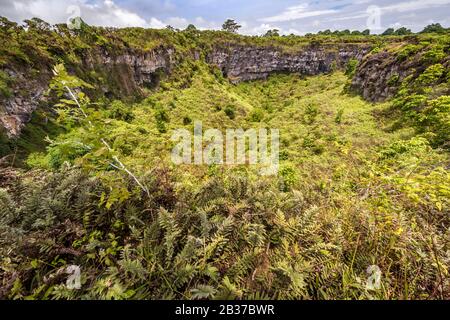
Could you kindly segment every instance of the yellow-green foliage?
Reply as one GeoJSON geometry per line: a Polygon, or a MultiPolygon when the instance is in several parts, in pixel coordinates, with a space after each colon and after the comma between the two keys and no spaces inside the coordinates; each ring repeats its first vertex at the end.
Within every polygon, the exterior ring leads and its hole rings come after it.
{"type": "Polygon", "coordinates": [[[11,96],[11,92],[10,85],[11,80],[9,76],[5,72],[0,70],[0,99],[1,97],[5,97],[7,98],[11,96]]]}
{"type": "Polygon", "coordinates": [[[397,126],[411,126],[415,128],[417,133],[431,142],[433,147],[449,148],[449,134],[450,130],[449,111],[449,69],[450,37],[427,34],[414,38],[421,41],[415,44],[390,45],[390,51],[401,61],[409,58],[410,70],[405,70],[408,74],[401,82],[398,74],[394,74],[388,81],[389,86],[398,86],[399,89],[392,103],[392,112],[401,111],[397,126]]]}
{"type": "Polygon", "coordinates": [[[382,115],[389,110],[390,103],[373,105],[343,92],[348,79],[343,73],[306,78],[293,75],[274,75],[267,80],[232,85],[200,61],[191,69],[187,68],[166,81],[143,102],[128,106],[118,102],[94,104],[86,100],[82,101],[93,127],[80,120],[69,123],[68,132],[51,141],[46,155],[36,154],[28,158],[28,164],[41,169],[53,167],[53,171],[32,171],[19,177],[20,186],[0,190],[0,261],[3,298],[68,299],[344,299],[429,299],[450,298],[448,245],[450,184],[447,154],[432,149],[427,139],[414,136],[414,131],[407,128],[391,132],[393,121],[382,115]],[[182,127],[192,131],[194,120],[202,120],[205,128],[239,128],[264,127],[281,129],[280,174],[275,177],[262,177],[251,166],[175,166],[170,162],[171,131],[182,127]],[[127,176],[122,175],[109,165],[110,155],[118,155],[149,188],[150,198],[127,176]],[[82,290],[67,290],[63,271],[69,265],[80,265],[82,290]],[[373,290],[367,288],[367,268],[376,264],[382,271],[381,288],[373,290]],[[189,71],[188,85],[179,87],[179,75],[189,71]],[[114,150],[108,152],[97,140],[104,137],[114,150]]]}

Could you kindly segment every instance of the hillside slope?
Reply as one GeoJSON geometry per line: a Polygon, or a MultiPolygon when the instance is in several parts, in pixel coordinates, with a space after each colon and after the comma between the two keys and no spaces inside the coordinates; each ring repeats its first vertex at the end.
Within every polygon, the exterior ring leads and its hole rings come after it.
{"type": "Polygon", "coordinates": [[[52,142],[46,154],[33,154],[27,162],[39,171],[5,174],[0,195],[2,223],[2,297],[64,298],[129,299],[215,298],[228,299],[308,299],[437,298],[448,297],[448,198],[450,175],[443,166],[448,165],[448,156],[432,150],[425,138],[414,138],[414,130],[385,131],[393,124],[379,116],[389,109],[389,104],[373,106],[359,98],[343,94],[347,79],[342,73],[303,79],[290,75],[272,76],[268,80],[234,85],[210,73],[207,64],[197,63],[188,87],[181,89],[174,84],[162,83],[163,89],[131,108],[119,102],[98,110],[88,109],[96,128],[75,127],[52,142]],[[252,166],[174,166],[170,161],[170,129],[182,126],[192,131],[193,119],[203,121],[205,127],[275,127],[281,130],[281,165],[279,177],[261,177],[252,166]],[[150,190],[150,199],[127,177],[110,169],[105,150],[98,145],[98,136],[105,137],[125,163],[135,171],[150,190]],[[64,269],[73,263],[82,269],[82,290],[68,290],[64,284],[64,269]],[[382,286],[374,291],[366,288],[366,269],[375,264],[382,270],[382,286]],[[84,146],[98,150],[93,154],[84,146]]]}

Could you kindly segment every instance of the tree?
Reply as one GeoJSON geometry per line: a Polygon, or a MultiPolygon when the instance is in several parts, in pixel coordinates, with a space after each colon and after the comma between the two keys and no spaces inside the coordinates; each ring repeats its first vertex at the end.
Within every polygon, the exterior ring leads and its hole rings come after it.
{"type": "Polygon", "coordinates": [[[264,36],[267,37],[277,37],[281,34],[279,34],[279,30],[277,29],[271,29],[273,30],[268,30],[264,36]]]}
{"type": "Polygon", "coordinates": [[[318,34],[321,35],[330,35],[332,34],[331,30],[328,29],[324,31],[319,31],[318,34]]]}
{"type": "Polygon", "coordinates": [[[420,32],[423,33],[437,33],[441,34],[446,32],[447,31],[445,28],[444,29],[440,23],[434,23],[436,24],[431,24],[425,27],[423,31],[420,32]]]}
{"type": "Polygon", "coordinates": [[[412,31],[411,30],[406,28],[407,27],[402,27],[398,29],[393,33],[396,35],[402,36],[403,35],[408,35],[412,34],[412,31]]]}
{"type": "Polygon", "coordinates": [[[195,25],[191,24],[189,24],[186,28],[185,30],[189,32],[193,31],[197,31],[197,27],[196,29],[195,25]]]}
{"type": "Polygon", "coordinates": [[[361,32],[363,33],[361,34],[366,35],[370,35],[371,33],[372,32],[368,29],[365,30],[361,32]]]}
{"type": "Polygon", "coordinates": [[[222,26],[223,31],[234,33],[236,33],[241,27],[242,26],[238,24],[234,21],[236,20],[229,19],[227,20],[226,20],[222,26]]]}
{"type": "Polygon", "coordinates": [[[9,29],[13,29],[17,28],[18,24],[14,22],[9,21],[8,19],[4,17],[0,17],[0,28],[7,30],[9,29]]]}
{"type": "Polygon", "coordinates": [[[357,67],[359,63],[360,62],[356,59],[350,59],[348,63],[347,64],[345,74],[351,78],[353,77],[356,71],[357,67]]]}
{"type": "Polygon", "coordinates": [[[176,31],[175,28],[174,29],[171,25],[167,25],[166,27],[166,31],[167,30],[174,32],[176,31]]]}
{"type": "Polygon", "coordinates": [[[395,29],[393,28],[389,28],[381,34],[384,36],[389,36],[394,35],[395,31],[395,29]]]}

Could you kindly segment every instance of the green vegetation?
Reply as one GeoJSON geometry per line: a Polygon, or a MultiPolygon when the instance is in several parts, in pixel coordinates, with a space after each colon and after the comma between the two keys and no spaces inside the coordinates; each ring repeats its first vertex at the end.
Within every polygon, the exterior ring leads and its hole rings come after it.
{"type": "MultiPolygon", "coordinates": [[[[448,295],[448,258],[445,253],[450,176],[443,166],[449,160],[447,155],[431,149],[426,139],[414,137],[408,128],[393,132],[382,130],[391,124],[373,116],[388,109],[390,104],[371,106],[360,98],[342,94],[348,78],[340,73],[303,79],[293,75],[272,76],[268,80],[232,85],[217,79],[202,62],[197,62],[191,85],[181,90],[166,83],[149,98],[129,109],[118,101],[100,108],[87,100],[83,103],[95,128],[90,128],[78,120],[79,126],[70,125],[66,134],[60,136],[49,145],[47,154],[31,154],[27,163],[37,168],[54,168],[54,171],[32,171],[20,174],[21,194],[10,188],[1,190],[2,276],[6,298],[63,299],[97,298],[103,299],[206,298],[239,299],[307,299],[440,298],[448,295]],[[205,126],[219,128],[261,126],[281,129],[281,159],[280,177],[261,177],[253,167],[174,166],[170,161],[170,130],[184,126],[191,128],[191,119],[203,121],[205,126]],[[99,137],[105,137],[125,163],[138,173],[150,191],[150,199],[129,179],[109,167],[108,160],[111,155],[98,144],[99,137]],[[67,290],[59,275],[71,264],[82,266],[82,290],[67,290]],[[382,286],[375,291],[365,287],[366,269],[371,265],[378,265],[382,271],[382,286]]],[[[64,100],[60,107],[64,110],[69,102],[64,100]]]]}
{"type": "Polygon", "coordinates": [[[437,23],[433,24],[431,24],[425,27],[423,31],[420,33],[434,33],[443,34],[447,32],[448,32],[448,27],[447,29],[443,27],[442,26],[441,24],[437,23]]]}
{"type": "Polygon", "coordinates": [[[356,71],[359,61],[355,59],[350,59],[350,60],[347,65],[345,73],[348,77],[352,78],[354,75],[356,71]]]}
{"type": "Polygon", "coordinates": [[[362,31],[354,30],[355,31],[345,30],[340,31],[338,30],[332,31],[328,29],[327,30],[318,32],[318,35],[325,35],[344,36],[362,36],[360,35],[366,36],[370,35],[370,30],[367,29],[361,32],[362,31]]]}
{"type": "Polygon", "coordinates": [[[6,155],[11,154],[12,150],[11,146],[11,142],[10,142],[4,129],[2,128],[0,128],[0,155],[6,155]]]}
{"type": "Polygon", "coordinates": [[[5,72],[0,70],[0,97],[9,98],[11,95],[10,84],[11,80],[9,76],[5,72]]]}
{"type": "Polygon", "coordinates": [[[51,80],[49,95],[52,112],[38,111],[22,137],[13,143],[0,134],[0,148],[9,153],[18,145],[28,152],[22,169],[0,169],[0,299],[450,299],[449,220],[450,197],[449,118],[450,111],[448,57],[448,36],[425,32],[413,40],[395,36],[369,36],[345,31],[341,36],[325,33],[303,37],[271,35],[264,37],[245,37],[229,32],[198,31],[193,25],[185,30],[105,29],[83,25],[82,30],[71,32],[62,24],[54,34],[42,20],[30,20],[28,32],[4,19],[0,20],[1,38],[8,42],[0,48],[0,65],[22,65],[36,54],[37,60],[57,65],[58,75],[51,80]],[[394,101],[373,104],[346,92],[349,80],[361,67],[355,59],[331,74],[310,77],[282,74],[272,75],[268,79],[232,84],[202,58],[214,44],[238,43],[278,46],[288,51],[318,42],[337,50],[341,43],[370,44],[377,49],[370,54],[390,50],[394,61],[413,61],[418,67],[407,79],[393,73],[388,82],[399,89],[394,101]],[[172,130],[184,128],[192,132],[195,121],[202,121],[203,129],[252,128],[276,128],[280,130],[280,170],[278,176],[261,176],[257,166],[176,165],[171,162],[172,130]],[[136,88],[121,88],[109,98],[96,89],[105,80],[120,86],[119,76],[100,69],[86,73],[74,52],[100,49],[116,55],[126,48],[145,50],[172,45],[182,61],[169,75],[161,75],[157,84],[134,96],[136,88]],[[66,285],[68,265],[81,266],[81,290],[69,290],[66,285]],[[368,267],[377,265],[381,271],[380,287],[368,288],[368,267]],[[140,188],[130,174],[126,174],[112,161],[118,157],[147,188],[148,194],[140,188]],[[73,89],[83,111],[67,97],[65,85],[73,89]],[[201,48],[201,59],[192,58],[192,49],[201,48]],[[51,52],[61,50],[59,60],[51,52]]]}
{"type": "MultiPolygon", "coordinates": [[[[394,110],[401,110],[401,116],[398,122],[414,127],[419,134],[427,139],[435,147],[449,148],[450,116],[449,112],[450,108],[449,100],[450,94],[448,81],[449,73],[448,57],[450,50],[450,39],[445,37],[435,41],[425,41],[425,38],[419,45],[407,45],[397,49],[396,55],[398,60],[403,60],[408,59],[420,67],[412,72],[409,76],[402,80],[397,94],[392,104],[394,110]]],[[[389,85],[398,85],[399,79],[395,74],[388,82],[389,85]]]]}
{"type": "Polygon", "coordinates": [[[278,37],[280,36],[279,31],[278,29],[271,29],[273,30],[268,30],[265,34],[264,36],[267,37],[278,37]]]}

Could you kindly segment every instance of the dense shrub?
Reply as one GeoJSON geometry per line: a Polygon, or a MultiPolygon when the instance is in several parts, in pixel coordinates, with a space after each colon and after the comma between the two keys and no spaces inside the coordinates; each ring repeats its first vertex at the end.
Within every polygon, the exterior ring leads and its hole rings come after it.
{"type": "Polygon", "coordinates": [[[397,53],[397,60],[399,61],[403,61],[414,55],[419,52],[422,48],[422,47],[418,45],[409,44],[405,46],[397,53]]]}
{"type": "Polygon", "coordinates": [[[443,46],[437,45],[433,46],[424,53],[422,57],[422,61],[426,63],[435,63],[439,62],[446,57],[443,46]]]}
{"type": "Polygon", "coordinates": [[[169,121],[169,118],[167,113],[164,109],[163,107],[158,106],[155,111],[155,116],[156,124],[157,128],[160,133],[165,133],[167,132],[166,123],[170,122],[169,121]]]}
{"type": "Polygon", "coordinates": [[[318,107],[314,104],[311,104],[311,103],[307,105],[304,114],[304,119],[305,123],[310,125],[314,123],[315,122],[318,115],[319,115],[319,111],[318,107]]]}
{"type": "Polygon", "coordinates": [[[224,111],[228,118],[233,119],[231,120],[235,119],[236,115],[236,110],[234,106],[230,105],[229,105],[225,107],[224,111]]]}
{"type": "Polygon", "coordinates": [[[134,117],[134,116],[132,112],[129,107],[124,104],[123,102],[115,100],[107,107],[108,109],[108,117],[113,119],[120,120],[127,122],[133,121],[134,117]]]}
{"type": "Polygon", "coordinates": [[[10,97],[12,93],[10,88],[11,80],[9,76],[4,71],[0,70],[0,97],[10,98],[8,97],[10,97]]]}
{"type": "Polygon", "coordinates": [[[429,67],[417,78],[417,82],[421,85],[431,85],[439,81],[440,79],[443,75],[445,69],[443,65],[441,64],[436,64],[429,67]]]}
{"type": "MultiPolygon", "coordinates": [[[[431,249],[430,236],[437,249],[445,245],[444,227],[449,224],[440,210],[449,204],[445,189],[450,178],[448,172],[437,169],[427,173],[420,170],[410,174],[407,182],[399,172],[383,169],[386,164],[402,163],[406,171],[418,161],[428,161],[430,152],[425,141],[419,140],[395,144],[380,153],[382,159],[359,179],[360,191],[371,194],[368,198],[340,196],[322,185],[322,192],[318,193],[299,180],[293,167],[283,167],[279,182],[240,171],[231,171],[208,178],[196,186],[185,185],[174,193],[174,177],[167,171],[156,171],[146,180],[154,198],[148,200],[143,194],[127,191],[134,189],[130,181],[93,179],[70,167],[54,174],[28,173],[29,179],[20,181],[20,190],[28,195],[25,200],[20,193],[0,189],[0,207],[1,253],[9,252],[8,258],[1,261],[2,298],[67,299],[127,299],[174,298],[257,299],[262,297],[280,299],[409,298],[437,297],[432,292],[440,289],[442,278],[447,276],[445,251],[431,249]],[[378,290],[368,291],[362,281],[368,265],[375,262],[383,270],[382,287],[378,290]],[[81,290],[68,290],[64,284],[64,270],[70,265],[80,265],[82,270],[81,290]],[[396,203],[390,201],[388,194],[396,194],[396,203]],[[335,207],[326,199],[334,197],[335,207]],[[375,174],[378,183],[371,187],[375,174]]],[[[443,287],[442,294],[448,294],[447,287],[443,287]]]]}
{"type": "Polygon", "coordinates": [[[249,118],[251,122],[261,122],[264,118],[264,111],[261,109],[254,109],[250,114],[249,118]]]}
{"type": "Polygon", "coordinates": [[[347,64],[345,72],[346,75],[351,78],[353,77],[357,69],[357,67],[359,63],[359,61],[355,59],[350,59],[350,60],[347,64]]]}

